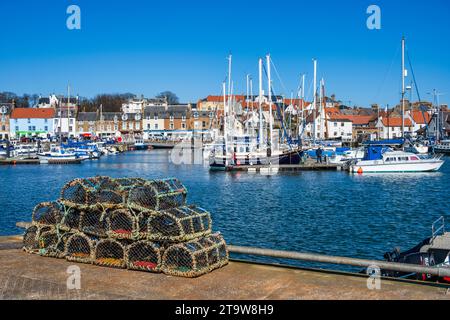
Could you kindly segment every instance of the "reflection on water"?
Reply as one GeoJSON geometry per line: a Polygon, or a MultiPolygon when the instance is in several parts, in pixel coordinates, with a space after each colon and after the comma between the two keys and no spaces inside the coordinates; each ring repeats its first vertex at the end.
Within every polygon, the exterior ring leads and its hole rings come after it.
{"type": "Polygon", "coordinates": [[[403,249],[408,249],[430,235],[432,222],[442,215],[449,217],[450,207],[448,195],[450,170],[450,160],[445,164],[440,173],[351,175],[345,172],[306,172],[282,173],[272,176],[262,176],[258,174],[213,172],[201,165],[186,165],[176,166],[168,162],[168,151],[153,150],[106,157],[98,161],[86,162],[81,165],[0,166],[0,201],[2,208],[0,219],[0,235],[16,234],[22,231],[14,226],[16,222],[30,220],[32,208],[38,203],[59,197],[59,191],[66,181],[74,178],[101,175],[153,178],[178,177],[189,189],[188,200],[206,208],[212,213],[214,229],[222,232],[229,243],[287,250],[304,251],[346,256],[381,259],[384,252],[399,244],[403,249]]]}

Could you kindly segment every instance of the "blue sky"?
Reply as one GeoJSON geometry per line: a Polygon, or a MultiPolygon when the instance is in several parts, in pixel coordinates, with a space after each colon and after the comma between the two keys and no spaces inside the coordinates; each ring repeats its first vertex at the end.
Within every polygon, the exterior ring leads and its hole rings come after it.
{"type": "Polygon", "coordinates": [[[367,106],[374,102],[393,105],[400,100],[400,38],[405,33],[421,95],[429,99],[428,93],[434,88],[446,94],[441,101],[448,102],[450,95],[450,4],[447,0],[409,1],[403,0],[267,1],[159,0],[97,1],[91,0],[0,1],[0,91],[12,91],[18,93],[64,93],[68,80],[76,93],[90,97],[98,93],[130,92],[152,96],[163,90],[172,90],[185,102],[193,102],[209,94],[219,94],[227,71],[226,58],[229,52],[233,53],[235,92],[245,92],[245,74],[252,73],[254,80],[254,92],[257,87],[257,59],[270,52],[284,85],[275,77],[274,86],[277,93],[288,95],[298,87],[300,74],[307,73],[308,88],[312,78],[312,57],[319,60],[319,76],[325,78],[327,94],[335,93],[343,101],[367,106]],[[373,3],[379,5],[382,12],[382,29],[374,31],[366,28],[366,8],[373,3]],[[66,7],[75,3],[81,7],[81,30],[70,31],[66,27],[66,7]]]}

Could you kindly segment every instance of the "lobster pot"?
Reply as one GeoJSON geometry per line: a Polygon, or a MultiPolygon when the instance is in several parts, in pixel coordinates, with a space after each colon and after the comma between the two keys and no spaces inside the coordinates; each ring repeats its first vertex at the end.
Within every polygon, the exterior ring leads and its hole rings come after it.
{"type": "Polygon", "coordinates": [[[102,211],[94,209],[92,210],[88,210],[84,211],[81,215],[80,222],[80,231],[90,235],[96,236],[102,238],[107,237],[107,219],[108,211],[102,211]]]}
{"type": "Polygon", "coordinates": [[[65,248],[65,256],[68,261],[72,261],[84,263],[91,263],[93,258],[94,250],[95,246],[98,240],[94,238],[81,233],[76,233],[68,238],[65,248]]]}
{"type": "Polygon", "coordinates": [[[137,216],[137,220],[136,224],[137,229],[136,238],[139,239],[147,239],[148,237],[148,228],[149,222],[153,215],[157,214],[156,212],[150,211],[141,211],[137,216]]]}
{"type": "Polygon", "coordinates": [[[196,277],[207,273],[228,263],[228,254],[225,242],[220,234],[214,234],[197,240],[193,240],[185,243],[176,244],[169,247],[164,252],[162,264],[162,271],[166,274],[185,277],[196,277]]]}
{"type": "Polygon", "coordinates": [[[55,249],[58,242],[58,238],[59,238],[57,230],[53,229],[45,232],[40,235],[39,240],[39,254],[45,256],[51,256],[55,249]]]}
{"type": "Polygon", "coordinates": [[[71,232],[60,232],[56,231],[49,231],[44,234],[40,237],[40,242],[41,248],[39,252],[40,255],[57,258],[65,258],[65,252],[66,254],[65,248],[69,238],[74,234],[71,232]]]}
{"type": "Polygon", "coordinates": [[[45,202],[37,205],[34,209],[32,215],[32,220],[33,224],[38,225],[56,225],[60,223],[64,214],[64,206],[57,202],[45,202]]]}
{"type": "Polygon", "coordinates": [[[119,184],[109,177],[98,177],[72,180],[63,187],[61,191],[61,201],[72,206],[76,206],[81,207],[97,205],[100,200],[105,200],[104,205],[110,205],[119,203],[122,201],[122,197],[119,193],[119,184]],[[109,191],[111,192],[104,192],[109,191]]]}
{"type": "Polygon", "coordinates": [[[100,205],[100,206],[108,208],[116,207],[122,205],[124,202],[123,195],[117,191],[106,189],[99,189],[101,190],[96,190],[89,193],[89,197],[88,202],[90,206],[100,205]]]}
{"type": "Polygon", "coordinates": [[[162,249],[159,244],[145,240],[141,240],[133,243],[129,245],[126,251],[126,256],[125,254],[127,268],[129,269],[145,271],[154,272],[160,272],[161,264],[161,257],[162,249]]]}
{"type": "Polygon", "coordinates": [[[84,213],[79,209],[75,207],[73,207],[65,206],[64,215],[61,220],[61,222],[59,226],[60,230],[66,231],[75,230],[79,230],[80,226],[81,218],[84,213]]]}
{"type": "Polygon", "coordinates": [[[211,222],[210,213],[203,209],[195,206],[187,206],[183,207],[170,209],[151,216],[148,222],[148,234],[147,238],[150,240],[164,240],[176,242],[177,241],[188,241],[211,233],[211,222]]]}
{"type": "Polygon", "coordinates": [[[157,180],[151,181],[142,186],[135,186],[129,191],[127,204],[132,208],[143,211],[144,210],[165,210],[182,206],[186,204],[187,189],[176,179],[166,179],[164,180],[157,180]]]}
{"type": "Polygon", "coordinates": [[[132,239],[136,234],[136,219],[134,215],[128,210],[124,209],[118,209],[113,211],[108,215],[107,220],[107,233],[108,237],[116,239],[132,239]]]}
{"type": "Polygon", "coordinates": [[[110,239],[105,239],[98,242],[95,247],[93,263],[97,265],[106,266],[110,267],[123,268],[126,266],[125,259],[125,248],[123,244],[116,240],[110,239]]]}
{"type": "Polygon", "coordinates": [[[53,229],[52,227],[48,226],[38,226],[34,225],[26,229],[24,236],[23,237],[23,250],[29,253],[38,253],[40,248],[39,239],[41,235],[42,234],[48,231],[53,229]]]}
{"type": "Polygon", "coordinates": [[[119,186],[121,190],[129,190],[133,187],[137,186],[141,186],[145,184],[147,182],[145,179],[139,178],[116,178],[118,179],[114,179],[114,180],[119,186]]]}

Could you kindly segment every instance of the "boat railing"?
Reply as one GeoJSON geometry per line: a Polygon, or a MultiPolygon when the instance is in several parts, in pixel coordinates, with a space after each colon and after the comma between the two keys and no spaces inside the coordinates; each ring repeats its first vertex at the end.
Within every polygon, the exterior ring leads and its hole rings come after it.
{"type": "Polygon", "coordinates": [[[442,235],[445,233],[445,220],[444,216],[441,216],[440,218],[435,221],[432,225],[432,240],[434,240],[437,236],[442,235]]]}

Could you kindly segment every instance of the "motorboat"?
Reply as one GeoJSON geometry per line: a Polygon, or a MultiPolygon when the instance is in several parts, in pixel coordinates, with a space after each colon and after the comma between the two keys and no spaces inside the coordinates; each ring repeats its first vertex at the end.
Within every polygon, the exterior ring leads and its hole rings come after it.
{"type": "Polygon", "coordinates": [[[77,155],[75,153],[71,152],[59,147],[53,147],[47,152],[42,152],[37,154],[38,158],[41,160],[74,160],[78,159],[77,155]]]}
{"type": "MultiPolygon", "coordinates": [[[[384,259],[389,262],[411,264],[434,268],[450,268],[450,233],[445,231],[445,217],[441,217],[432,224],[431,237],[425,239],[413,248],[406,251],[402,251],[398,247],[384,254],[384,259]]],[[[381,276],[426,281],[446,283],[450,283],[450,277],[442,277],[432,276],[428,274],[420,273],[410,273],[387,270],[381,270],[381,276]]]]}
{"type": "Polygon", "coordinates": [[[145,144],[143,139],[136,139],[134,145],[135,150],[146,150],[148,149],[148,145],[145,144]]]}
{"type": "Polygon", "coordinates": [[[434,172],[439,170],[444,163],[440,156],[428,157],[402,151],[395,151],[389,148],[383,147],[372,146],[365,149],[365,156],[363,159],[355,161],[349,165],[350,172],[362,174],[365,173],[380,173],[403,172],[434,172]]]}
{"type": "Polygon", "coordinates": [[[36,157],[38,151],[36,147],[31,145],[24,145],[20,144],[15,146],[11,153],[13,157],[18,158],[32,158],[36,157]]]}
{"type": "Polygon", "coordinates": [[[345,151],[340,154],[337,153],[330,158],[329,157],[329,162],[333,164],[344,164],[349,161],[354,160],[360,160],[364,158],[365,154],[364,148],[357,148],[359,149],[354,149],[345,151]]]}
{"type": "Polygon", "coordinates": [[[440,143],[435,145],[433,148],[433,149],[435,153],[446,154],[450,154],[450,140],[445,140],[440,143]]]}

